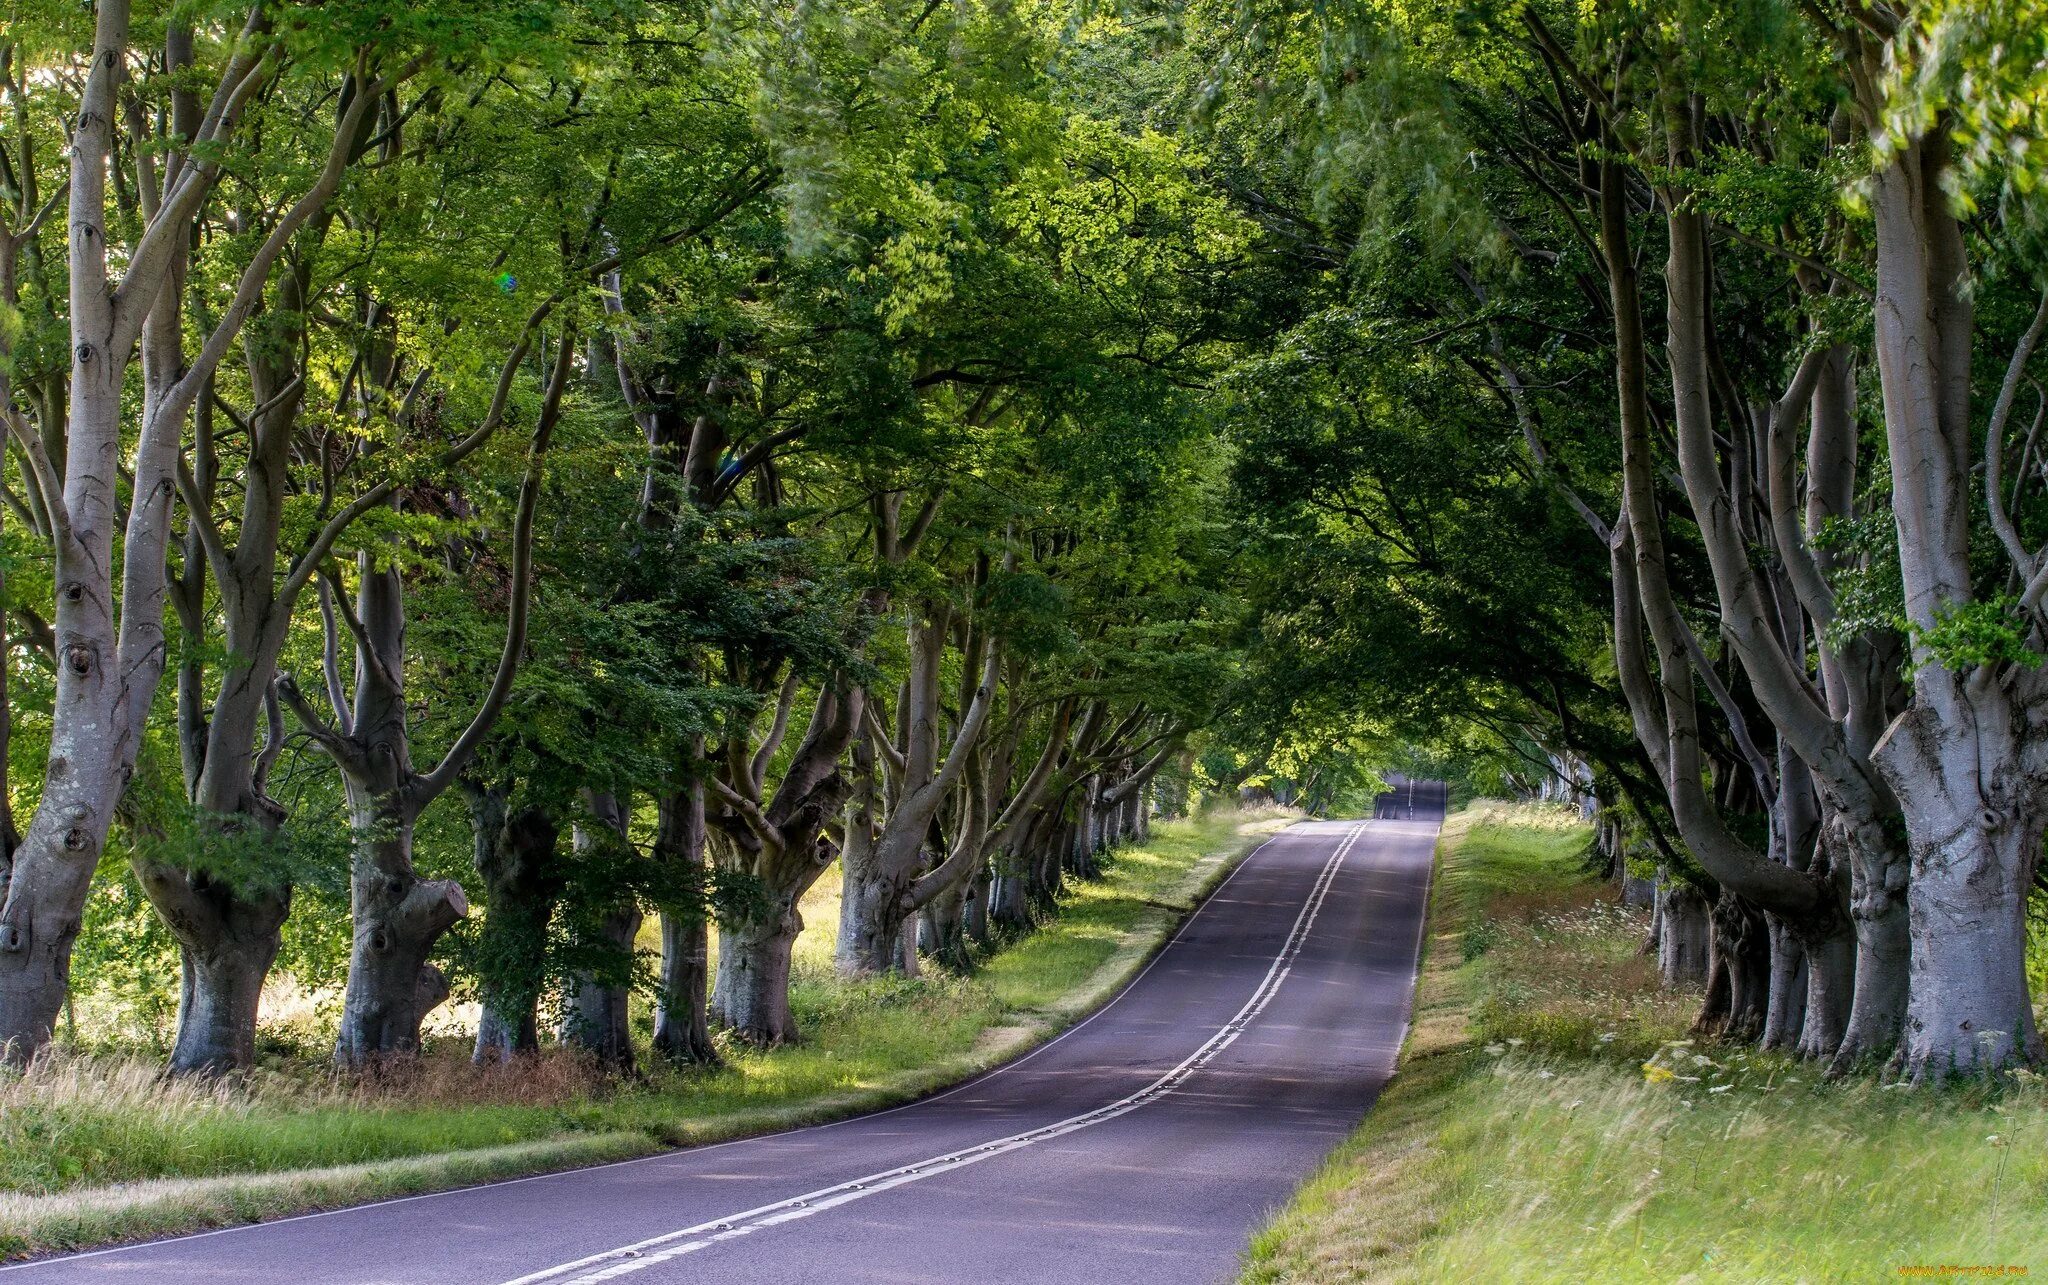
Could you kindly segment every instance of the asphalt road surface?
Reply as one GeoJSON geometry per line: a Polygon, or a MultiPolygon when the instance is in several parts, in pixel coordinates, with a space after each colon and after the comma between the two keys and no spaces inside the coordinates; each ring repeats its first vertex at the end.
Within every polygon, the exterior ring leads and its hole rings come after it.
{"type": "Polygon", "coordinates": [[[3,1268],[0,1285],[58,1282],[446,1282],[533,1285],[632,1279],[639,1285],[691,1282],[1211,1282],[1231,1279],[1250,1234],[1358,1121],[1388,1079],[1408,1023],[1437,816],[1433,797],[1408,820],[1298,823],[1247,858],[1137,980],[1098,1014],[1037,1051],[960,1086],[910,1105],[833,1124],[614,1164],[3,1268]]]}

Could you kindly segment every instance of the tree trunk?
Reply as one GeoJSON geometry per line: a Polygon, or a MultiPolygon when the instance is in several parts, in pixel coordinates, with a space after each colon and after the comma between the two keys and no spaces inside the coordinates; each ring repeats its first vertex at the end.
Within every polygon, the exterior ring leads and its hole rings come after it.
{"type": "Polygon", "coordinates": [[[844,879],[841,897],[841,917],[835,958],[841,971],[854,975],[886,972],[899,968],[901,959],[900,943],[907,914],[905,888],[881,872],[855,862],[851,844],[843,856],[844,879]]]}
{"type": "MultiPolygon", "coordinates": [[[[629,1017],[635,942],[644,918],[634,891],[613,891],[608,901],[597,908],[595,920],[585,919],[580,929],[586,936],[579,944],[599,961],[595,967],[570,978],[565,988],[560,1037],[563,1043],[584,1049],[610,1070],[631,1071],[636,1066],[629,1017]]],[[[628,841],[627,802],[612,794],[591,791],[584,795],[594,821],[575,825],[573,842],[579,855],[609,850],[603,859],[637,861],[628,841]]]]}
{"type": "Polygon", "coordinates": [[[335,1054],[336,1061],[355,1067],[417,1052],[420,1043],[421,979],[438,939],[469,913],[461,885],[449,880],[423,880],[414,875],[411,854],[413,818],[381,797],[364,801],[357,807],[357,860],[352,886],[353,943],[335,1054]]]}
{"type": "Polygon", "coordinates": [[[1776,916],[1767,916],[1770,954],[1769,994],[1767,1015],[1759,1041],[1760,1048],[1787,1052],[1798,1047],[1805,1028],[1808,982],[1808,961],[1803,944],[1795,933],[1776,916]]]}
{"type": "MultiPolygon", "coordinates": [[[[1958,727],[1938,724],[1918,705],[1897,721],[1878,753],[1905,805],[1913,835],[1913,872],[1909,890],[1910,990],[1899,1061],[1915,1082],[1944,1079],[2043,1058],[2025,971],[2026,905],[2041,844],[2039,800],[2018,777],[2022,751],[1994,726],[1958,727]],[[2006,768],[1981,784],[1977,772],[2006,768]]],[[[1996,689],[1974,693],[1980,707],[2003,702],[1996,689]]]]}
{"type": "Polygon", "coordinates": [[[1094,879],[1097,869],[1095,858],[1100,844],[1100,826],[1099,809],[1100,777],[1091,777],[1083,782],[1078,793],[1077,812],[1070,841],[1071,851],[1068,869],[1082,879],[1094,879]]]}
{"type": "Polygon", "coordinates": [[[1907,866],[1904,852],[1879,851],[1874,845],[1855,845],[1845,836],[1834,845],[1847,850],[1850,879],[1850,914],[1855,934],[1853,953],[1848,965],[1853,978],[1838,985],[1849,1005],[1838,1042],[1831,1050],[1830,1074],[1843,1074],[1856,1067],[1885,1058],[1896,1049],[1905,1017],[1911,968],[1906,890],[1907,866]]]}
{"type": "Polygon", "coordinates": [[[984,946],[990,941],[989,902],[991,876],[988,864],[985,860],[978,866],[964,889],[962,911],[963,929],[969,941],[984,946]]]}
{"type": "Polygon", "coordinates": [[[1860,947],[1837,934],[1825,934],[1799,942],[1806,964],[1807,985],[1802,1026],[1795,1052],[1803,1058],[1839,1057],[1847,1043],[1855,1006],[1863,988],[1856,969],[1860,947]]]}
{"type": "Polygon", "coordinates": [[[477,961],[481,1011],[473,1058],[479,1064],[538,1052],[537,1005],[547,979],[547,937],[563,882],[555,859],[560,827],[552,816],[539,807],[508,808],[509,787],[465,787],[474,829],[474,864],[484,884],[486,914],[479,935],[477,961]]]}
{"type": "Polygon", "coordinates": [[[138,877],[181,948],[181,989],[177,1033],[168,1066],[172,1072],[211,1075],[244,1069],[252,1065],[262,986],[279,948],[281,927],[289,912],[289,891],[244,896],[204,875],[137,862],[138,877]]]}
{"type": "Polygon", "coordinates": [[[660,1056],[677,1065],[710,1065],[720,1060],[710,1032],[708,1004],[708,924],[703,914],[681,915],[664,913],[661,922],[660,996],[656,1009],[653,1047],[660,1056]]]}
{"type": "MultiPolygon", "coordinates": [[[[913,949],[917,931],[910,918],[930,897],[946,891],[964,863],[978,858],[987,817],[980,740],[995,698],[1001,674],[1000,650],[981,632],[968,629],[962,643],[962,687],[958,724],[942,757],[940,679],[949,627],[948,609],[936,607],[911,615],[908,640],[912,666],[900,714],[901,738],[898,789],[880,829],[869,840],[868,798],[856,797],[840,859],[845,877],[837,965],[844,973],[882,972],[893,966],[885,947],[905,937],[913,949]],[[936,844],[937,816],[958,786],[973,800],[965,806],[973,821],[962,821],[958,854],[936,844]]],[[[904,955],[906,972],[916,957],[904,955]]]]}
{"type": "Polygon", "coordinates": [[[1030,883],[1034,864],[1023,850],[1032,840],[1034,826],[1026,829],[1019,836],[1015,849],[998,853],[995,859],[988,903],[988,916],[994,932],[1021,932],[1030,929],[1034,923],[1030,883]]]}
{"type": "Polygon", "coordinates": [[[1056,911],[1060,894],[1063,889],[1066,871],[1065,862],[1076,840],[1077,825],[1070,820],[1054,827],[1037,851],[1031,886],[1033,907],[1040,915],[1048,915],[1056,911]]]}
{"type": "Polygon", "coordinates": [[[710,1065],[719,1060],[709,1029],[708,920],[704,903],[707,840],[704,787],[700,779],[683,792],[660,801],[655,857],[680,868],[685,889],[697,903],[682,909],[663,908],[661,918],[660,987],[655,1015],[653,1046],[657,1054],[678,1065],[710,1065]]]}
{"type": "Polygon", "coordinates": [[[1755,1039],[1767,1020],[1771,977],[1770,947],[1766,923],[1761,913],[1747,901],[1724,889],[1711,912],[1709,998],[1695,1030],[1715,1032],[1729,1041],[1746,1042],[1755,1039]]]}
{"type": "Polygon", "coordinates": [[[119,290],[110,280],[106,183],[123,78],[130,58],[130,6],[127,0],[101,0],[94,16],[93,50],[70,140],[68,314],[70,362],[68,418],[55,468],[62,502],[53,540],[55,678],[49,713],[51,730],[41,795],[27,831],[0,863],[0,1062],[25,1063],[48,1041],[67,998],[72,953],[91,879],[134,765],[165,658],[163,622],[170,511],[183,417],[191,402],[153,406],[133,449],[129,506],[120,562],[114,556],[120,501],[124,385],[131,349],[150,317],[176,319],[173,308],[156,309],[157,297],[182,269],[185,242],[177,229],[191,219],[209,184],[191,186],[191,201],[161,204],[125,261],[119,290]]]}
{"type": "MultiPolygon", "coordinates": [[[[571,1045],[594,1055],[602,1065],[612,1070],[630,1072],[636,1065],[629,1017],[630,985],[607,978],[587,974],[574,977],[565,988],[560,1038],[565,1045],[571,1045]]],[[[596,944],[608,954],[615,954],[623,961],[612,966],[629,967],[635,940],[644,917],[637,903],[629,897],[604,910],[596,926],[596,944]]]]}
{"type": "Polygon", "coordinates": [[[1705,983],[1708,979],[1710,926],[1706,899],[1690,885],[1679,883],[1668,887],[1660,893],[1658,953],[1660,974],[1666,987],[1705,983]]]}
{"type": "Polygon", "coordinates": [[[1954,668],[1929,648],[1925,636],[1974,600],[1971,538],[1972,478],[1971,351],[1975,329],[1966,244],[1943,181],[1949,162],[1947,127],[1938,121],[1922,136],[1893,147],[1870,185],[1876,248],[1875,346],[1891,457],[1892,501],[1907,618],[1915,628],[1912,707],[1888,729],[1872,754],[1903,806],[1912,859],[1908,886],[1909,998],[1898,1062],[1914,1082],[1931,1081],[2042,1059],[2025,974],[2025,907],[2041,842],[2044,768],[2037,711],[2045,693],[2034,675],[1989,664],[1954,668]]]}
{"type": "Polygon", "coordinates": [[[1653,907],[1656,899],[1656,889],[1654,880],[1627,873],[1624,859],[1617,857],[1617,861],[1623,868],[1621,899],[1623,905],[1637,907],[1653,907]]]}
{"type": "Polygon", "coordinates": [[[922,952],[944,968],[963,973],[972,969],[972,959],[966,929],[965,901],[968,887],[963,883],[936,896],[920,914],[919,941],[922,952]]]}
{"type": "Polygon", "coordinates": [[[899,907],[907,889],[889,878],[888,868],[878,852],[878,791],[873,747],[864,740],[854,747],[853,787],[846,809],[845,836],[840,855],[842,886],[835,964],[847,974],[872,974],[900,967],[899,933],[904,911],[899,907]]]}
{"type": "Polygon", "coordinates": [[[796,1041],[799,1035],[790,1010],[788,993],[793,947],[802,926],[801,916],[792,906],[758,920],[721,925],[716,982],[710,1003],[710,1017],[742,1040],[758,1046],[768,1047],[796,1041]]]}

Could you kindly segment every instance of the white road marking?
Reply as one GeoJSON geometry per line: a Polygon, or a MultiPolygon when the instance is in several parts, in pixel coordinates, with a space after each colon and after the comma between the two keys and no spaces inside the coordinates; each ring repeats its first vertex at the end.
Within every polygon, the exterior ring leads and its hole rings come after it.
{"type": "Polygon", "coordinates": [[[897,1167],[599,1253],[516,1278],[504,1285],[579,1285],[615,1279],[722,1242],[809,1217],[852,1202],[1085,1129],[1133,1111],[1168,1094],[1231,1045],[1275,997],[1303,947],[1342,862],[1365,828],[1356,825],[1332,853],[1268,972],[1242,1008],[1183,1061],[1146,1086],[1113,1103],[1037,1128],[897,1167]]]}
{"type": "Polygon", "coordinates": [[[478,1183],[166,1237],[145,1242],[0,1265],[2,1274],[113,1256],[134,1257],[186,1242],[270,1231],[289,1224],[336,1218],[378,1209],[449,1199],[499,1188],[574,1179],[597,1172],[698,1157],[709,1152],[782,1138],[793,1134],[828,1130],[922,1107],[1009,1074],[1096,1021],[1122,1000],[1211,906],[1252,860],[1279,839],[1296,832],[1295,822],[1238,858],[1224,879],[1206,895],[1168,941],[1115,995],[1076,1024],[1017,1058],[971,1076],[948,1089],[893,1106],[818,1123],[729,1139],[721,1142],[666,1149],[650,1155],[478,1183]]]}

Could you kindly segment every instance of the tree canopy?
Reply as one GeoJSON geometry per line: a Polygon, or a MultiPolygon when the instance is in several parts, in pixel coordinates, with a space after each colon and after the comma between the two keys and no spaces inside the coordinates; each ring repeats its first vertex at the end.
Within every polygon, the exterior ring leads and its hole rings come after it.
{"type": "Polygon", "coordinates": [[[2037,1060],[2026,938],[2047,810],[2048,444],[2042,443],[2044,21],[2034,3],[1165,3],[1112,8],[842,0],[800,6],[513,0],[445,5],[99,2],[12,5],[0,44],[0,644],[0,1044],[21,1061],[52,1039],[72,991],[110,997],[138,1024],[176,1012],[167,1058],[181,1072],[247,1067],[273,975],[336,995],[335,1056],[354,1067],[416,1050],[424,1014],[453,993],[479,1001],[478,1058],[514,1057],[553,1036],[630,1067],[632,995],[654,1003],[653,1048],[682,1063],[795,1037],[787,995],[803,894],[836,862],[845,882],[837,961],[850,974],[971,963],[980,942],[1054,912],[1064,883],[1188,792],[1270,791],[1318,810],[1362,810],[1390,769],[1586,798],[1616,864],[1715,901],[1719,1028],[1848,1068],[1885,1057],[1919,1080],[2037,1060]]]}

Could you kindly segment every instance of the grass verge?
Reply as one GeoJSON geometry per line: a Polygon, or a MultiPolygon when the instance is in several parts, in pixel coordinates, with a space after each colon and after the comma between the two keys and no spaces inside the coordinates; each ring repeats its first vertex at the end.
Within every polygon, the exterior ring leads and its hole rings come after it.
{"type": "Polygon", "coordinates": [[[471,1067],[454,1041],[433,1049],[407,1077],[383,1082],[345,1081],[307,1067],[272,1068],[242,1084],[165,1082],[142,1061],[53,1057],[0,1089],[0,1259],[254,1221],[333,1206],[611,1160],[832,1119],[917,1097],[996,1064],[1053,1035],[1114,994],[1242,854],[1292,819],[1287,813],[1223,813],[1157,826],[1151,842],[1113,853],[1104,879],[1074,888],[1055,920],[992,954],[974,975],[846,981],[832,973],[828,945],[837,917],[810,903],[791,993],[803,1041],[771,1052],[732,1049],[723,1068],[697,1073],[658,1072],[644,1082],[616,1086],[566,1056],[511,1070],[471,1067]]]}
{"type": "Polygon", "coordinates": [[[1962,1274],[1958,1268],[2048,1271],[2048,1099],[2038,1078],[1997,1090],[1981,1086],[1934,1092],[1890,1088],[1875,1080],[1823,1083],[1810,1065],[1684,1037],[1699,996],[1660,990],[1653,965],[1638,955],[1647,917],[1619,906],[1580,863],[1588,833],[1556,810],[1479,803],[1446,824],[1415,1022],[1398,1076],[1359,1130],[1255,1239],[1245,1265],[1245,1281],[1832,1281],[1962,1274]]]}

